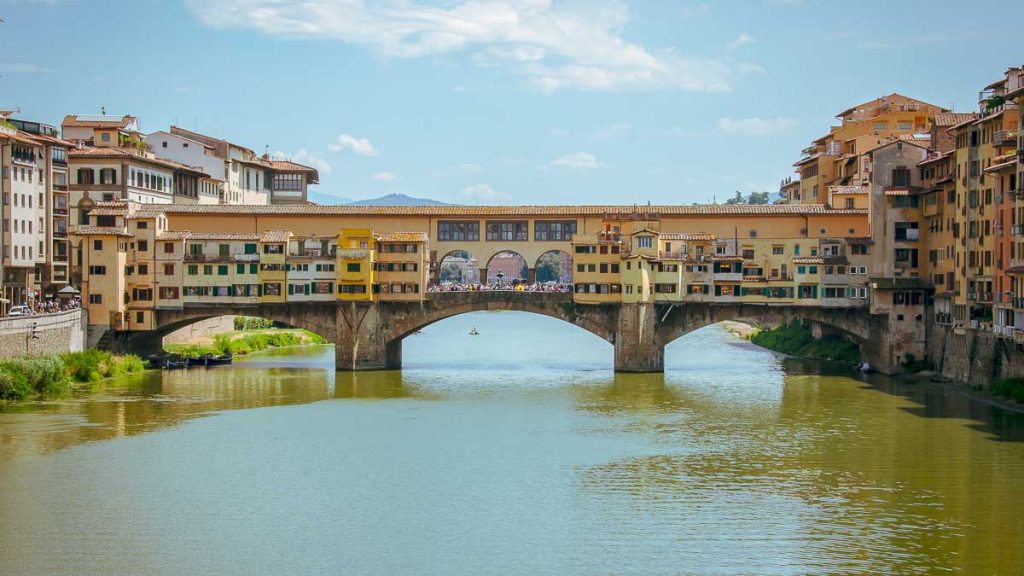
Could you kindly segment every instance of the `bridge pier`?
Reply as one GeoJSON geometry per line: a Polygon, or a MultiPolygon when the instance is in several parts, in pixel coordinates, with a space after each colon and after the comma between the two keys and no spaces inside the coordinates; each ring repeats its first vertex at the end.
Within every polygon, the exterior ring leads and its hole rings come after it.
{"type": "Polygon", "coordinates": [[[622,304],[619,310],[614,345],[615,356],[614,361],[615,372],[664,372],[664,346],[657,337],[657,327],[658,321],[655,306],[651,304],[622,304]]]}
{"type": "Polygon", "coordinates": [[[336,371],[381,370],[401,368],[402,352],[401,339],[389,339],[386,331],[388,322],[383,307],[378,304],[347,302],[338,304],[337,311],[335,345],[336,371]]]}

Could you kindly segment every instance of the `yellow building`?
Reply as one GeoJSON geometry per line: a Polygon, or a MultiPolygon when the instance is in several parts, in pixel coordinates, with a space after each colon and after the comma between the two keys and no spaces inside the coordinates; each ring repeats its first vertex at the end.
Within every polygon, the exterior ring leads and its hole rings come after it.
{"type": "Polygon", "coordinates": [[[375,265],[376,273],[374,292],[376,299],[383,301],[420,301],[426,291],[429,266],[426,233],[404,232],[380,235],[376,237],[375,265]]]}
{"type": "Polygon", "coordinates": [[[343,228],[338,236],[337,261],[337,299],[345,301],[371,301],[376,300],[373,287],[376,281],[376,274],[374,269],[375,257],[375,240],[372,228],[343,228]]]}

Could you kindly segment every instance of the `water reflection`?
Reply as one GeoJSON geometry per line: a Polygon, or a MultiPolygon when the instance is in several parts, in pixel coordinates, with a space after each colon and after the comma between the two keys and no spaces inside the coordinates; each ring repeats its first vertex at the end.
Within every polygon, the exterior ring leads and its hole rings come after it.
{"type": "MultiPolygon", "coordinates": [[[[110,439],[158,430],[219,411],[309,403],[329,398],[334,371],[330,369],[287,367],[251,367],[247,363],[232,367],[204,368],[164,372],[155,371],[96,384],[76,398],[46,402],[11,405],[0,409],[0,461],[21,455],[45,453],[82,443],[110,439]]],[[[330,352],[321,350],[319,356],[330,352]]]]}
{"type": "Polygon", "coordinates": [[[333,373],[330,348],[253,356],[229,368],[150,374],[106,384],[81,399],[0,409],[0,485],[14,487],[0,493],[0,556],[14,573],[299,573],[418,574],[769,573],[1013,573],[1023,564],[1024,443],[1019,442],[1024,426],[1021,415],[1007,413],[948,387],[860,377],[840,367],[781,359],[714,328],[682,338],[668,351],[666,374],[615,374],[589,334],[547,326],[539,331],[533,317],[511,313],[435,325],[405,349],[408,369],[394,372],[333,373]],[[470,322],[494,340],[465,335],[470,322]],[[467,370],[453,369],[453,358],[473,359],[467,370]]]}

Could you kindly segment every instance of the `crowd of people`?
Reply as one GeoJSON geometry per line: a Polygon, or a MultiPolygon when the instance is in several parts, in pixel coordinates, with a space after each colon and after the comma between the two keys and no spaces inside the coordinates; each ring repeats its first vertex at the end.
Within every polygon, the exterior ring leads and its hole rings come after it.
{"type": "Polygon", "coordinates": [[[77,309],[81,307],[81,299],[77,296],[70,297],[72,298],[55,300],[55,299],[38,300],[32,305],[27,306],[29,314],[34,315],[55,313],[69,311],[77,309]]]}
{"type": "Polygon", "coordinates": [[[515,281],[494,282],[485,284],[473,283],[444,282],[433,284],[428,288],[428,292],[463,292],[496,291],[535,292],[558,293],[565,293],[573,291],[571,285],[562,284],[555,282],[528,282],[515,280],[515,281]]]}

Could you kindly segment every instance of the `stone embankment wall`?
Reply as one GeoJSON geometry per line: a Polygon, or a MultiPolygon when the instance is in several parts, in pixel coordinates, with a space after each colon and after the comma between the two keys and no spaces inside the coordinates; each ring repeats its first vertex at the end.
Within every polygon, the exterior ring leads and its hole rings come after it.
{"type": "Polygon", "coordinates": [[[210,341],[215,334],[234,330],[234,321],[236,316],[230,315],[206,319],[184,327],[163,337],[163,344],[186,344],[197,343],[201,341],[210,341]]]}
{"type": "Polygon", "coordinates": [[[1006,377],[1024,377],[1024,352],[1017,350],[1012,340],[997,337],[991,333],[969,330],[959,332],[947,326],[934,326],[931,330],[929,355],[935,364],[936,370],[942,377],[959,382],[988,386],[996,379],[1006,377]]]}
{"type": "Polygon", "coordinates": [[[84,309],[58,313],[0,319],[0,358],[9,358],[30,355],[45,355],[81,351],[85,348],[87,325],[87,315],[84,309]]]}

